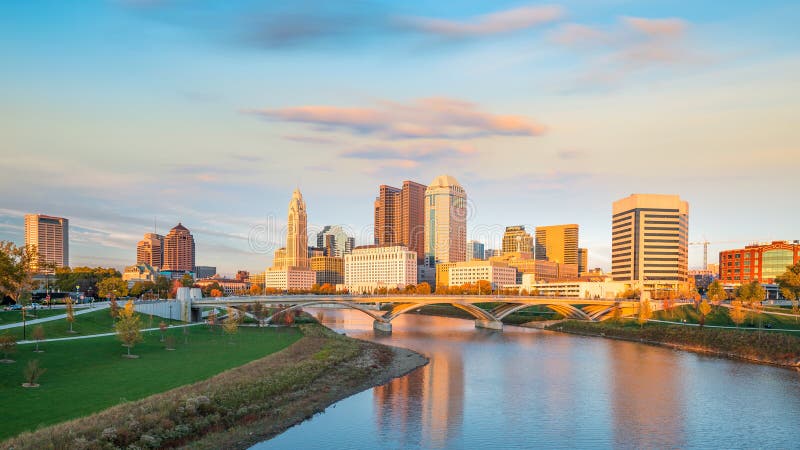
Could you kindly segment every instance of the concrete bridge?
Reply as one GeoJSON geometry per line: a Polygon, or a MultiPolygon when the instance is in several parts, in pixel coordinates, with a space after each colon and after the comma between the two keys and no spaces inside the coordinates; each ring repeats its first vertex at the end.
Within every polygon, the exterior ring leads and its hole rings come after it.
{"type": "MultiPolygon", "coordinates": [[[[640,302],[636,300],[568,298],[562,297],[447,295],[393,295],[389,296],[359,295],[288,295],[284,296],[253,296],[206,298],[186,301],[186,312],[192,321],[200,321],[200,312],[203,307],[229,307],[240,308],[245,305],[259,303],[272,307],[283,305],[288,307],[264,320],[269,323],[282,312],[315,306],[332,305],[349,308],[365,313],[374,319],[373,325],[376,330],[390,332],[392,320],[402,314],[411,312],[427,305],[446,304],[465,311],[475,318],[475,327],[502,330],[502,319],[515,312],[531,306],[544,306],[568,318],[592,321],[600,321],[616,316],[630,316],[638,313],[640,302]],[[391,310],[369,309],[370,305],[392,304],[391,310]],[[483,303],[499,303],[492,310],[486,310],[476,305],[483,303]]],[[[654,310],[661,309],[661,302],[650,302],[654,310]]]]}

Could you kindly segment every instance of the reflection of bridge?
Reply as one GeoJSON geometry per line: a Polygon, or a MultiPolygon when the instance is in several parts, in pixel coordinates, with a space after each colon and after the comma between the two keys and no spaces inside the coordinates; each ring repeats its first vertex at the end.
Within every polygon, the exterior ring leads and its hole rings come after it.
{"type": "MultiPolygon", "coordinates": [[[[428,305],[447,304],[467,312],[474,317],[476,327],[502,330],[502,319],[519,310],[533,306],[540,306],[548,308],[566,317],[591,321],[600,321],[616,316],[630,316],[639,312],[639,300],[620,300],[567,298],[561,297],[487,296],[463,295],[396,295],[384,297],[379,296],[337,295],[292,295],[288,296],[267,296],[208,298],[191,301],[192,320],[199,320],[201,307],[223,307],[228,306],[237,307],[249,304],[259,303],[274,307],[280,304],[288,307],[281,312],[315,306],[335,305],[361,311],[374,319],[374,328],[383,331],[391,331],[391,321],[398,316],[428,305]],[[391,304],[392,308],[387,311],[368,308],[376,304],[391,304]],[[491,309],[483,309],[476,304],[493,303],[498,304],[491,309]]],[[[281,313],[277,313],[264,320],[268,323],[281,313]]],[[[653,302],[653,309],[659,309],[661,302],[653,302]]]]}

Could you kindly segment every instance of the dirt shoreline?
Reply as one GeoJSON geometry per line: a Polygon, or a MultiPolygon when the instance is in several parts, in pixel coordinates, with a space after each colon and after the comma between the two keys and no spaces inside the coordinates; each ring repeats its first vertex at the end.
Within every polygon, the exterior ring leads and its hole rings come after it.
{"type": "Polygon", "coordinates": [[[91,415],[21,434],[0,443],[2,449],[78,448],[85,449],[124,448],[174,448],[243,449],[270,438],[322,412],[335,403],[350,396],[405,375],[429,362],[426,357],[413,351],[342,336],[324,327],[315,325],[301,325],[305,336],[285,349],[196,383],[180,387],[135,401],[121,404],[91,415]]]}

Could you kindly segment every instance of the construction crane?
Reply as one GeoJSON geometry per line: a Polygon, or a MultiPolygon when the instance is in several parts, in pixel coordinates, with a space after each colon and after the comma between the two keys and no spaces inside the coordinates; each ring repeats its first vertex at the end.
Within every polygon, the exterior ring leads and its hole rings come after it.
{"type": "Polygon", "coordinates": [[[704,241],[694,242],[689,242],[689,246],[696,245],[702,245],[703,247],[703,270],[708,269],[708,246],[710,242],[706,240],[702,240],[704,241]]]}

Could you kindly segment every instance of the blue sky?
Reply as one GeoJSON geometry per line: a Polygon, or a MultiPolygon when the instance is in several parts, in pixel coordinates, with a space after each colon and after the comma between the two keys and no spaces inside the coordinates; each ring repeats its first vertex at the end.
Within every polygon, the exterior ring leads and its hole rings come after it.
{"type": "MultiPolygon", "coordinates": [[[[344,223],[363,244],[372,238],[372,203],[380,184],[398,185],[406,178],[427,184],[441,172],[456,176],[470,196],[469,235],[498,238],[504,225],[581,224],[581,244],[590,248],[590,265],[609,268],[611,202],[635,192],[677,193],[690,202],[690,241],[709,239],[712,252],[758,240],[800,238],[796,167],[800,152],[800,31],[800,7],[794,2],[572,1],[548,3],[492,1],[450,2],[119,0],[111,1],[7,1],[0,3],[0,52],[5,59],[0,76],[0,239],[23,243],[22,216],[30,211],[70,217],[72,264],[124,266],[134,262],[136,242],[157,223],[162,233],[181,220],[196,236],[198,265],[215,265],[224,273],[262,269],[271,262],[271,249],[280,244],[287,203],[295,186],[301,189],[308,203],[310,228],[344,223]]],[[[701,247],[692,247],[689,264],[700,265],[701,247]]]]}

